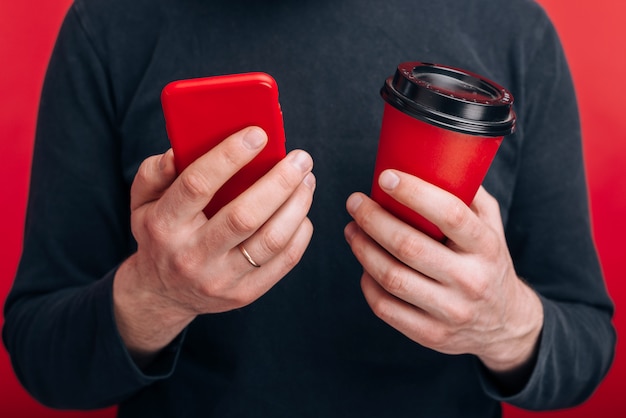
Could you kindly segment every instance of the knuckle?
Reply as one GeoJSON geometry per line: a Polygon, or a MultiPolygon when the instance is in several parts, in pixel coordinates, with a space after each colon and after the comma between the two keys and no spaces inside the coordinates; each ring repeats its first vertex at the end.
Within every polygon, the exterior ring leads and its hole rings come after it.
{"type": "Polygon", "coordinates": [[[183,250],[175,252],[170,258],[169,267],[173,272],[175,276],[180,277],[192,277],[198,268],[199,260],[192,252],[183,250]]]}
{"type": "Polygon", "coordinates": [[[459,283],[467,299],[474,302],[485,299],[489,290],[491,285],[488,273],[486,273],[480,262],[476,262],[473,264],[466,264],[465,267],[455,272],[454,277],[456,278],[456,282],[459,283]]]}
{"type": "MultiPolygon", "coordinates": [[[[196,289],[194,289],[197,294],[197,298],[204,301],[210,299],[219,299],[226,300],[227,298],[223,296],[225,292],[221,284],[214,280],[204,280],[198,284],[196,289]]],[[[229,299],[228,301],[229,305],[231,302],[229,299]]]]}
{"type": "Polygon", "coordinates": [[[150,238],[153,241],[157,243],[166,242],[169,235],[169,229],[167,221],[164,217],[150,216],[144,216],[141,222],[142,228],[150,238]]]}
{"type": "Polygon", "coordinates": [[[460,229],[464,226],[468,219],[467,214],[468,209],[463,202],[456,200],[449,204],[447,208],[444,212],[442,221],[445,226],[452,230],[460,229]]]}
{"type": "Polygon", "coordinates": [[[420,257],[424,254],[425,250],[425,244],[423,240],[418,239],[418,237],[412,234],[401,231],[394,236],[394,242],[397,242],[397,253],[399,258],[403,260],[412,260],[420,257]]]}
{"type": "Polygon", "coordinates": [[[440,350],[447,346],[452,338],[452,332],[445,327],[440,326],[438,327],[431,327],[428,333],[424,333],[424,344],[431,348],[440,350]]]}
{"type": "Polygon", "coordinates": [[[193,200],[197,200],[213,193],[210,182],[206,178],[196,171],[192,170],[185,170],[180,176],[180,181],[182,189],[186,196],[193,200]]]}
{"type": "Polygon", "coordinates": [[[406,294],[408,286],[407,278],[402,269],[394,266],[386,270],[382,275],[379,280],[381,285],[388,291],[393,294],[406,294]]]}
{"type": "Polygon", "coordinates": [[[279,170],[276,177],[275,177],[274,181],[279,190],[282,190],[286,192],[290,192],[296,188],[297,183],[293,181],[292,177],[288,171],[279,170]]]}
{"type": "Polygon", "coordinates": [[[265,233],[262,240],[262,244],[265,248],[268,253],[273,254],[278,252],[282,250],[287,244],[287,238],[284,232],[277,228],[272,228],[265,233]]]}
{"type": "Polygon", "coordinates": [[[449,321],[457,327],[463,327],[471,323],[473,319],[473,313],[471,309],[466,306],[457,305],[449,309],[448,313],[449,321]]]}
{"type": "Polygon", "coordinates": [[[483,254],[486,254],[491,256],[500,254],[502,245],[498,235],[493,229],[489,228],[485,228],[485,232],[484,239],[481,240],[481,245],[483,254]]]}
{"type": "Polygon", "coordinates": [[[219,300],[231,307],[235,304],[239,304],[239,306],[243,306],[243,302],[242,289],[245,289],[241,282],[232,281],[232,278],[227,275],[213,275],[209,277],[203,277],[195,281],[199,298],[206,301],[207,299],[219,300]]]}
{"type": "Polygon", "coordinates": [[[476,278],[471,280],[470,280],[468,288],[468,294],[469,298],[473,301],[477,301],[485,298],[489,290],[489,282],[482,278],[476,278]]]}
{"type": "Polygon", "coordinates": [[[298,247],[294,245],[288,245],[283,253],[286,267],[290,269],[297,265],[301,259],[303,255],[303,251],[298,247]]]}
{"type": "Polygon", "coordinates": [[[476,246],[480,248],[483,254],[493,254],[493,251],[497,250],[498,242],[497,235],[495,235],[494,230],[483,222],[473,223],[473,224],[470,228],[466,228],[466,233],[470,240],[476,244],[476,246]]]}
{"type": "Polygon", "coordinates": [[[241,164],[240,158],[238,158],[241,154],[239,149],[225,147],[224,149],[220,148],[222,151],[222,157],[226,165],[236,168],[240,166],[241,164]]]}
{"type": "Polygon", "coordinates": [[[255,301],[258,297],[258,295],[252,293],[245,290],[240,290],[236,292],[228,298],[231,305],[236,308],[241,308],[246,306],[255,301]]]}
{"type": "Polygon", "coordinates": [[[245,150],[239,147],[234,147],[229,144],[224,143],[224,145],[230,145],[228,146],[222,147],[218,145],[220,152],[219,156],[220,158],[219,162],[222,167],[228,172],[232,175],[243,167],[249,161],[252,156],[246,153],[245,150]]]}
{"type": "Polygon", "coordinates": [[[382,320],[388,323],[393,323],[394,319],[393,308],[392,304],[385,298],[378,298],[370,303],[371,308],[375,315],[382,320]]]}
{"type": "Polygon", "coordinates": [[[226,219],[232,231],[245,234],[250,233],[256,230],[258,226],[258,222],[253,212],[254,211],[247,210],[241,206],[235,206],[228,213],[226,219]]]}

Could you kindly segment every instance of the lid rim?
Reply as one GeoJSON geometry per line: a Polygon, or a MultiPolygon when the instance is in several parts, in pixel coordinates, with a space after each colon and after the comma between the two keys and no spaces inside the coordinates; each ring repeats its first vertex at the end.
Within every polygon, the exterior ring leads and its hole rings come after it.
{"type": "Polygon", "coordinates": [[[472,123],[458,118],[444,117],[432,117],[437,114],[430,112],[420,112],[415,109],[409,109],[397,101],[391,101],[385,100],[387,104],[404,113],[426,123],[439,127],[461,133],[476,136],[484,136],[495,137],[508,135],[515,132],[515,123],[514,116],[501,123],[489,124],[472,123]]]}
{"type": "Polygon", "coordinates": [[[481,76],[451,67],[427,63],[415,62],[407,62],[399,65],[394,76],[387,78],[380,91],[382,98],[388,103],[397,109],[418,119],[440,127],[471,135],[492,136],[507,135],[515,131],[516,116],[512,107],[513,97],[505,88],[481,76]],[[469,101],[465,98],[444,93],[440,90],[452,93],[450,85],[438,87],[424,86],[422,81],[410,73],[409,68],[416,72],[418,67],[421,71],[417,74],[427,74],[426,69],[432,69],[433,73],[447,75],[452,74],[449,79],[467,85],[466,81],[470,79],[477,85],[485,85],[498,94],[489,100],[469,101]]]}

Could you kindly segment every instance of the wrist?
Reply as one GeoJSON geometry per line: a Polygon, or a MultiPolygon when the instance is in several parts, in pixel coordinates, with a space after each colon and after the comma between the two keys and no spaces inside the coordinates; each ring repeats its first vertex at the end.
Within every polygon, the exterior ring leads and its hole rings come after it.
{"type": "Polygon", "coordinates": [[[166,346],[178,336],[183,329],[194,319],[195,315],[177,306],[169,299],[152,290],[148,285],[150,278],[140,271],[136,253],[120,265],[114,279],[113,286],[113,305],[114,315],[118,331],[127,349],[135,361],[144,364],[158,354],[160,350],[166,346]]]}
{"type": "Polygon", "coordinates": [[[489,356],[481,356],[480,359],[487,370],[490,379],[499,389],[503,396],[511,396],[521,391],[526,385],[532,374],[536,364],[543,325],[543,306],[540,299],[534,291],[519,279],[516,279],[521,291],[514,299],[509,299],[515,301],[510,311],[516,313],[510,321],[504,322],[508,325],[508,330],[502,334],[507,336],[492,347],[495,355],[489,356]]]}
{"type": "Polygon", "coordinates": [[[499,338],[490,345],[488,353],[479,356],[484,365],[494,373],[508,373],[534,365],[543,326],[543,306],[537,294],[527,285],[517,277],[514,296],[508,300],[513,301],[510,306],[504,328],[499,338]]]}

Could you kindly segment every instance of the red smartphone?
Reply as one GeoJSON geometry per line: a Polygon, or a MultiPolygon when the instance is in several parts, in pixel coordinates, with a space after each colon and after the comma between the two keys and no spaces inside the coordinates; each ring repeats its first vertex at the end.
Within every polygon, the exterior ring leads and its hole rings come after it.
{"type": "Polygon", "coordinates": [[[211,217],[222,207],[248,188],[286,155],[285,138],[282,114],[278,98],[278,89],[276,81],[268,74],[260,72],[254,72],[174,81],[166,85],[162,91],[161,100],[168,135],[174,154],[176,170],[179,174],[191,163],[227,137],[248,126],[259,126],[268,134],[268,144],[255,158],[232,177],[219,189],[204,211],[207,217],[211,217]]]}

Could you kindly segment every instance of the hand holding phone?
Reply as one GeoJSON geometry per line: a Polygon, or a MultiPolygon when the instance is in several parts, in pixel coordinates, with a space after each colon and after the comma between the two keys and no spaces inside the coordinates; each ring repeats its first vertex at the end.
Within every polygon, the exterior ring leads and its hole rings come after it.
{"type": "Polygon", "coordinates": [[[211,217],[222,207],[248,188],[286,155],[285,138],[282,115],[278,98],[277,82],[267,73],[255,72],[175,81],[165,86],[161,95],[161,99],[167,132],[174,153],[176,170],[179,174],[192,162],[229,136],[248,126],[257,126],[263,129],[268,136],[268,144],[255,158],[232,177],[218,190],[204,211],[207,217],[211,217]]]}

